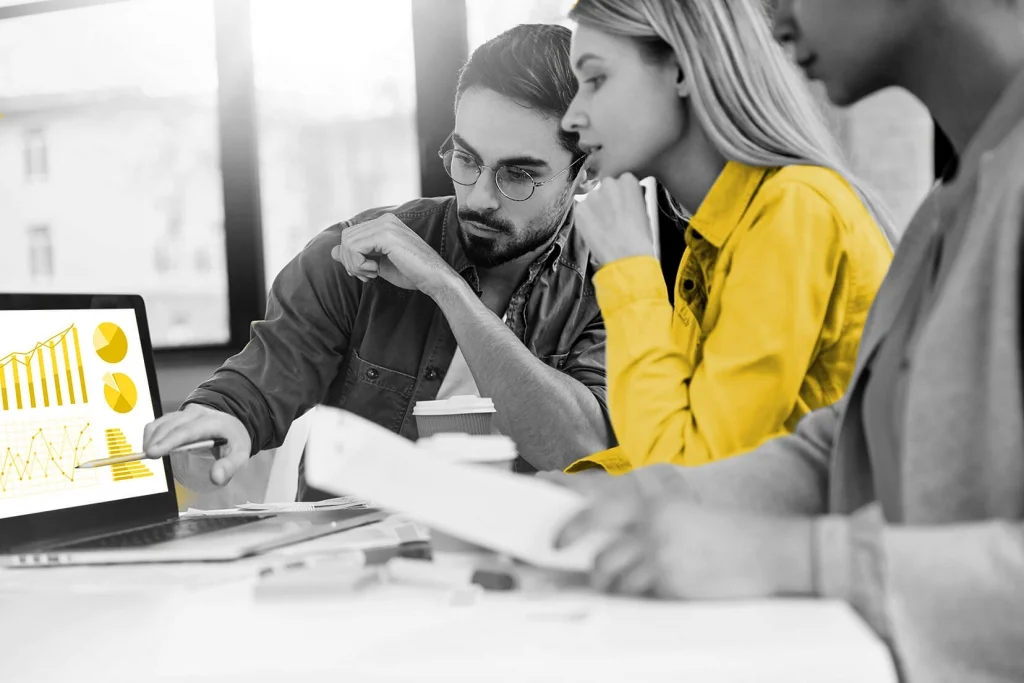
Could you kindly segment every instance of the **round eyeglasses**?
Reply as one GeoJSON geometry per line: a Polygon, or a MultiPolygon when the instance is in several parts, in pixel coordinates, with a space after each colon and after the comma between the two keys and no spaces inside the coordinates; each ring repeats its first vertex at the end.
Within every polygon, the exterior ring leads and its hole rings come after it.
{"type": "Polygon", "coordinates": [[[502,195],[513,201],[526,201],[533,195],[537,187],[543,186],[585,159],[584,155],[546,180],[538,182],[530,173],[520,167],[503,165],[496,168],[482,164],[469,153],[452,148],[446,150],[442,147],[438,154],[442,160],[446,172],[455,183],[465,186],[472,186],[477,182],[484,168],[494,171],[495,184],[502,195]]]}

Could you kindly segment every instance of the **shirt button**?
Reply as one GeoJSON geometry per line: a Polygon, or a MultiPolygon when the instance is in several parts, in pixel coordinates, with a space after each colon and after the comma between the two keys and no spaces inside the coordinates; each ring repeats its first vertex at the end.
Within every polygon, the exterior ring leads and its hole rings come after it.
{"type": "Polygon", "coordinates": [[[695,285],[694,281],[692,280],[688,279],[684,281],[683,286],[686,291],[689,291],[694,289],[695,285]]]}
{"type": "Polygon", "coordinates": [[[425,379],[429,381],[433,381],[437,379],[439,373],[433,368],[428,368],[425,374],[425,379]]]}
{"type": "Polygon", "coordinates": [[[371,368],[366,371],[365,375],[367,379],[374,380],[379,378],[379,372],[376,368],[371,368]]]}

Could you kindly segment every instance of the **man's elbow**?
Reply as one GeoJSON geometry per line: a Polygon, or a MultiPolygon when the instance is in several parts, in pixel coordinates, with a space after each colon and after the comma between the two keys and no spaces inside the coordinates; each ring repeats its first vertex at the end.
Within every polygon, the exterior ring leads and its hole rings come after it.
{"type": "Polygon", "coordinates": [[[585,426],[578,438],[579,459],[617,446],[618,442],[613,429],[606,403],[599,398],[595,393],[589,392],[589,399],[587,405],[581,406],[581,411],[585,417],[584,422],[585,426]]]}

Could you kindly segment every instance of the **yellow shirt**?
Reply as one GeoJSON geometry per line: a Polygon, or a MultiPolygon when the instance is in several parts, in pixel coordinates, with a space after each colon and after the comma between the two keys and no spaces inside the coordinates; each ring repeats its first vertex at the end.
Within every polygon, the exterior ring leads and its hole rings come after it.
{"type": "Polygon", "coordinates": [[[686,234],[687,249],[677,274],[675,306],[670,305],[660,263],[652,257],[633,257],[614,262],[597,271],[594,281],[607,330],[608,393],[611,418],[620,446],[573,463],[568,472],[599,466],[614,474],[657,463],[699,465],[741,454],[767,440],[793,431],[801,416],[839,400],[851,378],[862,330],[870,306],[892,258],[892,248],[856,194],[836,172],[806,165],[764,170],[729,161],[692,220],[686,234]]]}

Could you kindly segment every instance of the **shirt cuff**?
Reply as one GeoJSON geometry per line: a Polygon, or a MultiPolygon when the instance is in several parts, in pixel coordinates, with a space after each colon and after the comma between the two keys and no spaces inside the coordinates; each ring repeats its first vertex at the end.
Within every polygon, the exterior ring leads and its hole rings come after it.
{"type": "Polygon", "coordinates": [[[617,447],[596,453],[576,461],[568,466],[563,472],[570,474],[575,474],[590,469],[602,469],[611,475],[615,476],[627,473],[632,469],[632,465],[620,447],[617,447]]]}
{"type": "Polygon", "coordinates": [[[606,265],[598,270],[593,279],[599,305],[606,319],[620,309],[642,300],[655,300],[666,303],[668,299],[668,291],[659,260],[649,256],[637,256],[618,260],[606,265]]]}
{"type": "Polygon", "coordinates": [[[235,408],[230,399],[221,394],[200,387],[193,391],[183,402],[179,407],[179,411],[191,404],[200,405],[236,417],[244,426],[249,436],[251,445],[250,458],[263,449],[258,445],[258,436],[253,430],[248,421],[240,418],[239,413],[235,408]]]}
{"type": "Polygon", "coordinates": [[[882,541],[883,519],[880,506],[876,503],[860,510],[851,516],[828,516],[816,520],[813,539],[814,551],[815,591],[821,597],[841,599],[851,604],[877,633],[884,637],[889,635],[889,625],[885,607],[884,560],[882,541]]]}

